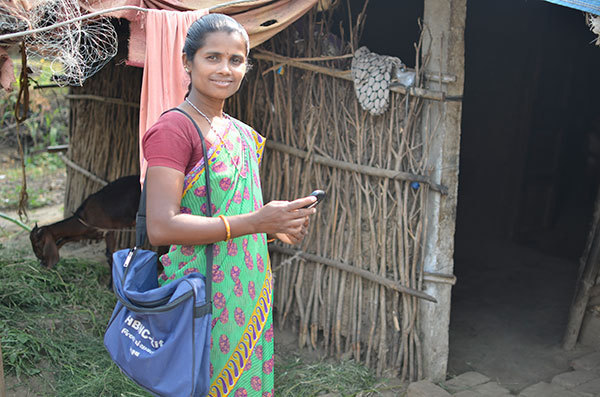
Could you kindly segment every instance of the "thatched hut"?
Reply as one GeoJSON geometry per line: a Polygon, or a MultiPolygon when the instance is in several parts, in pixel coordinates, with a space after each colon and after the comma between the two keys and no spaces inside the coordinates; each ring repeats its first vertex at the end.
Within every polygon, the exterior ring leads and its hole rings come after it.
{"type": "MultiPolygon", "coordinates": [[[[240,91],[229,103],[228,111],[251,124],[269,140],[262,172],[265,197],[291,199],[321,187],[329,194],[312,226],[312,232],[301,247],[272,246],[272,261],[276,277],[276,320],[279,326],[295,328],[299,345],[341,358],[354,358],[385,374],[408,379],[444,379],[450,363],[452,372],[465,370],[464,364],[453,364],[450,337],[477,342],[477,336],[463,329],[485,323],[497,309],[501,317],[490,320],[487,328],[500,335],[504,323],[539,322],[522,333],[545,334],[536,344],[557,343],[564,332],[573,288],[578,285],[564,346],[571,347],[577,341],[584,316],[580,341],[592,344],[598,324],[598,215],[592,217],[599,179],[600,150],[591,149],[600,142],[600,124],[593,114],[599,99],[584,95],[586,82],[596,83],[600,50],[591,46],[583,18],[577,12],[546,3],[502,2],[453,0],[412,0],[401,3],[321,0],[309,13],[251,52],[254,69],[240,91]],[[357,102],[351,57],[363,44],[376,53],[400,58],[414,76],[414,84],[400,84],[392,79],[388,106],[382,114],[372,115],[357,102]],[[551,328],[533,315],[546,307],[553,307],[551,328]],[[539,268],[523,262],[525,246],[530,252],[539,268]],[[583,258],[578,282],[576,261],[583,258]],[[489,303],[509,299],[500,308],[489,303]],[[548,261],[548,256],[566,259],[548,261]]],[[[140,69],[123,65],[119,58],[70,93],[72,120],[69,158],[81,168],[108,180],[137,171],[137,127],[140,69]]],[[[73,210],[82,198],[99,186],[71,169],[65,211],[73,210]]],[[[117,22],[120,39],[127,40],[127,23],[117,22]]]]}
{"type": "MultiPolygon", "coordinates": [[[[399,56],[414,69],[417,84],[408,88],[398,84],[391,88],[387,112],[375,117],[358,104],[350,71],[352,54],[358,47],[368,2],[357,1],[346,4],[323,2],[295,24],[251,52],[254,69],[239,94],[231,100],[228,111],[254,126],[269,139],[263,173],[263,186],[266,199],[292,199],[320,187],[330,194],[313,226],[312,234],[299,250],[281,246],[273,246],[273,264],[277,280],[277,318],[280,327],[290,326],[298,331],[299,346],[316,349],[333,356],[353,358],[375,368],[378,374],[396,375],[405,379],[440,378],[445,375],[448,350],[447,321],[451,287],[455,280],[447,263],[452,261],[451,241],[453,218],[444,213],[455,209],[457,156],[443,157],[449,141],[458,142],[462,63],[441,39],[452,24],[460,23],[460,8],[452,4],[452,22],[438,16],[438,5],[423,15],[423,33],[418,22],[423,4],[401,18],[406,26],[399,56]],[[451,63],[440,71],[433,61],[441,57],[451,63]],[[444,19],[445,29],[437,21],[444,19]]],[[[135,97],[139,82],[139,69],[122,66],[118,60],[87,81],[83,87],[72,89],[71,160],[100,177],[114,177],[135,171],[135,97]],[[120,99],[123,103],[90,101],[88,95],[120,99]],[[100,153],[83,150],[98,145],[100,153]]],[[[79,172],[71,172],[67,211],[77,203],[93,183],[79,172]]],[[[376,49],[389,54],[394,50],[383,45],[376,49]]],[[[450,38],[460,48],[460,38],[450,38]]],[[[364,37],[376,34],[365,30],[364,37]]]]}

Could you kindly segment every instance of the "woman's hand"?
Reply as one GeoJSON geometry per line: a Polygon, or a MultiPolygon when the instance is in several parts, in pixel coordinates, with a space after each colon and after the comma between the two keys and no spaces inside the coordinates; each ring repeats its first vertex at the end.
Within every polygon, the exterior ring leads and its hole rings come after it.
{"type": "Polygon", "coordinates": [[[314,196],[309,196],[289,202],[285,201],[271,201],[254,213],[256,218],[256,228],[257,232],[265,233],[276,236],[286,243],[291,243],[291,241],[301,241],[306,233],[306,229],[308,225],[308,217],[317,211],[313,208],[309,209],[303,208],[311,204],[317,200],[314,196]]]}
{"type": "Polygon", "coordinates": [[[310,221],[308,216],[304,223],[300,233],[298,234],[276,233],[274,237],[287,244],[296,245],[302,242],[307,233],[310,221]]]}

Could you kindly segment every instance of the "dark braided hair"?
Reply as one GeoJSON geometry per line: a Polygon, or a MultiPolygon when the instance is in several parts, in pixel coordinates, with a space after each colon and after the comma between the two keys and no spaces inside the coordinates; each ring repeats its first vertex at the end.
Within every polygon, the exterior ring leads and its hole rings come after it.
{"type": "MultiPolygon", "coordinates": [[[[183,48],[183,51],[186,55],[187,59],[191,61],[194,57],[197,51],[205,45],[206,38],[208,34],[216,32],[239,33],[246,43],[246,55],[248,55],[250,47],[249,37],[246,31],[242,25],[234,19],[224,14],[215,13],[213,14],[208,14],[200,18],[193,23],[188,30],[183,48]]],[[[190,82],[185,98],[189,95],[192,86],[190,82]]]]}

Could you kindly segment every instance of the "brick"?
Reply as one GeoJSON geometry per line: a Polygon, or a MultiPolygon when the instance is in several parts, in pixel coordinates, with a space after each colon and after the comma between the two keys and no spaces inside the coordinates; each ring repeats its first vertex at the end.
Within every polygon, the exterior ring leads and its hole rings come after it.
{"type": "Polygon", "coordinates": [[[594,379],[598,378],[598,374],[589,371],[579,370],[568,372],[561,374],[557,375],[552,379],[552,383],[563,387],[570,390],[580,385],[590,381],[594,379]]]}
{"type": "Polygon", "coordinates": [[[578,386],[572,390],[585,397],[600,397],[600,378],[596,378],[596,379],[578,386]]]}
{"type": "Polygon", "coordinates": [[[427,380],[416,382],[410,384],[407,391],[406,397],[446,397],[451,396],[447,391],[427,380]]]}
{"type": "Polygon", "coordinates": [[[579,358],[572,361],[571,365],[575,370],[579,370],[592,371],[600,374],[600,352],[596,352],[584,356],[579,358]]]}
{"type": "Polygon", "coordinates": [[[454,393],[465,390],[469,390],[475,386],[489,382],[490,378],[477,372],[470,371],[448,380],[444,383],[444,387],[452,393],[454,393]]]}
{"type": "Polygon", "coordinates": [[[541,382],[527,388],[520,393],[518,397],[582,397],[581,395],[572,391],[569,391],[562,387],[555,384],[549,384],[545,382],[541,382]]]}

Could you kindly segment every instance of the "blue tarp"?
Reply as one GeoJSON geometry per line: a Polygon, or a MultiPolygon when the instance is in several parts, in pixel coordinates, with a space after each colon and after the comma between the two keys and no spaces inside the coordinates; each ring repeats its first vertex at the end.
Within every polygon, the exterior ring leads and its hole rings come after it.
{"type": "Polygon", "coordinates": [[[552,3],[576,9],[596,15],[600,15],[600,0],[545,0],[552,3]]]}

